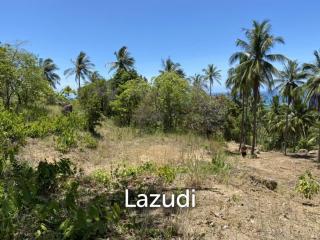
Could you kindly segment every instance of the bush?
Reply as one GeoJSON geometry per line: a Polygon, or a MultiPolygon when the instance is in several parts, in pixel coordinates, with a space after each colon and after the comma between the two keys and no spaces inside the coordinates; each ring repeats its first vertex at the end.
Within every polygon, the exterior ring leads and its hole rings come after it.
{"type": "Polygon", "coordinates": [[[98,143],[97,139],[93,137],[90,133],[86,133],[82,136],[82,140],[85,146],[86,147],[92,149],[98,148],[97,147],[98,143]]]}
{"type": "Polygon", "coordinates": [[[0,173],[2,172],[3,168],[4,161],[6,161],[10,155],[11,160],[14,154],[18,151],[19,146],[20,146],[24,143],[25,135],[25,127],[22,118],[18,115],[2,109],[0,109],[0,173]]]}
{"type": "Polygon", "coordinates": [[[175,180],[176,176],[176,170],[172,167],[165,165],[167,166],[165,166],[158,168],[157,172],[159,177],[163,178],[166,183],[171,183],[175,180]]]}
{"type": "Polygon", "coordinates": [[[91,175],[91,176],[94,180],[94,181],[107,185],[109,184],[111,180],[110,179],[110,175],[104,170],[98,170],[94,171],[91,175]]]}
{"type": "Polygon", "coordinates": [[[56,146],[57,150],[62,151],[60,152],[67,153],[72,147],[76,147],[77,145],[76,136],[75,132],[71,129],[69,130],[67,130],[62,133],[56,139],[56,146]]]}
{"type": "Polygon", "coordinates": [[[214,173],[222,175],[228,174],[231,168],[230,164],[226,163],[225,160],[225,155],[223,153],[219,152],[218,151],[212,160],[212,164],[211,169],[214,173]]]}
{"type": "Polygon", "coordinates": [[[311,141],[306,138],[301,138],[298,143],[298,149],[304,149],[311,150],[314,145],[312,141],[311,141]]]}
{"type": "Polygon", "coordinates": [[[37,181],[38,193],[41,194],[46,194],[51,193],[55,191],[58,185],[58,180],[60,179],[64,179],[69,176],[73,175],[76,171],[71,162],[69,159],[62,159],[58,162],[52,163],[44,162],[40,162],[38,166],[36,174],[37,176],[37,181]]]}
{"type": "Polygon", "coordinates": [[[54,122],[50,119],[45,117],[35,121],[28,123],[27,124],[26,131],[26,135],[29,137],[34,138],[38,138],[38,137],[42,138],[49,135],[50,134],[54,133],[55,129],[54,122]]]}
{"type": "Polygon", "coordinates": [[[303,175],[300,176],[298,182],[296,186],[296,191],[302,194],[305,198],[309,199],[313,199],[311,198],[320,191],[320,183],[315,180],[310,171],[306,171],[303,175]]]}

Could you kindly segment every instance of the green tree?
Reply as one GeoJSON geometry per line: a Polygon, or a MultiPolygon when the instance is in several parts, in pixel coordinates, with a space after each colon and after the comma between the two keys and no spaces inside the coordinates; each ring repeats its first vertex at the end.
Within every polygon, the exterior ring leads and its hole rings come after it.
{"type": "Polygon", "coordinates": [[[187,109],[189,105],[189,101],[190,93],[189,85],[187,81],[175,72],[166,72],[155,78],[154,83],[154,90],[157,94],[156,103],[157,108],[160,113],[162,120],[163,127],[165,131],[169,131],[174,129],[178,126],[180,126],[183,120],[183,116],[187,113],[187,109]]]}
{"type": "Polygon", "coordinates": [[[217,136],[222,135],[224,127],[226,123],[226,116],[228,103],[231,101],[227,97],[223,96],[210,97],[205,91],[197,87],[193,87],[190,94],[190,103],[188,108],[188,112],[185,117],[184,123],[184,127],[188,130],[192,130],[196,133],[204,135],[208,137],[213,135],[217,136]]]}
{"type": "Polygon", "coordinates": [[[68,77],[72,75],[75,75],[75,80],[78,84],[78,91],[80,90],[81,86],[81,80],[85,80],[85,79],[90,77],[91,73],[91,70],[94,66],[94,64],[90,62],[90,61],[89,57],[85,53],[81,51],[79,55],[77,57],[75,61],[73,60],[71,60],[73,67],[68,69],[64,71],[64,75],[65,75],[68,77]]]}
{"type": "Polygon", "coordinates": [[[51,90],[47,81],[43,81],[43,77],[42,70],[39,66],[39,61],[34,55],[17,47],[13,47],[9,45],[0,46],[0,96],[6,109],[10,108],[14,105],[17,107],[32,105],[30,104],[36,105],[38,101],[44,98],[51,90]]]}
{"type": "Polygon", "coordinates": [[[1,83],[0,85],[1,95],[3,102],[4,105],[6,109],[9,109],[11,104],[11,99],[13,95],[14,91],[14,85],[13,81],[15,81],[16,77],[16,69],[14,65],[15,55],[16,55],[18,50],[13,50],[12,48],[6,47],[2,47],[1,45],[0,50],[0,79],[1,83]]]}
{"type": "Polygon", "coordinates": [[[44,60],[42,59],[40,59],[39,64],[42,69],[44,78],[46,79],[53,88],[56,88],[56,84],[59,84],[60,78],[60,76],[55,72],[59,69],[52,59],[49,58],[44,60]]]}
{"type": "Polygon", "coordinates": [[[103,80],[98,80],[91,83],[85,85],[80,89],[79,94],[79,102],[81,107],[84,111],[86,118],[86,122],[87,128],[91,133],[95,133],[95,127],[100,124],[100,120],[104,111],[108,104],[107,92],[106,90],[107,86],[107,82],[103,80]]]}
{"type": "Polygon", "coordinates": [[[306,75],[302,70],[297,61],[288,60],[286,64],[285,63],[284,68],[280,73],[280,78],[275,80],[275,82],[280,84],[277,87],[278,90],[279,88],[281,93],[286,99],[287,104],[286,119],[286,124],[284,133],[284,151],[285,155],[287,155],[288,133],[287,135],[288,129],[288,123],[289,119],[290,106],[294,97],[294,91],[298,86],[303,84],[302,78],[303,80],[306,76],[306,75]]]}
{"type": "Polygon", "coordinates": [[[179,63],[176,63],[172,61],[170,57],[162,61],[162,65],[163,69],[159,71],[162,74],[168,72],[173,72],[180,76],[180,77],[184,77],[185,75],[185,74],[179,63]]]}
{"type": "MultiPolygon", "coordinates": [[[[320,122],[320,51],[314,51],[315,61],[316,62],[312,63],[304,64],[303,69],[306,71],[308,79],[306,86],[307,92],[307,99],[309,102],[311,107],[315,108],[318,112],[318,122],[320,122]]],[[[320,124],[317,124],[319,133],[318,134],[318,160],[320,163],[320,124]]]]}
{"type": "Polygon", "coordinates": [[[139,104],[144,97],[149,92],[150,88],[149,84],[142,79],[138,78],[138,79],[131,80],[120,86],[121,90],[120,94],[116,96],[115,100],[110,103],[112,109],[116,114],[118,121],[121,125],[130,125],[134,111],[136,110],[139,104]]]}
{"type": "Polygon", "coordinates": [[[253,114],[254,118],[253,125],[253,133],[251,154],[254,155],[256,143],[257,129],[257,107],[260,97],[260,89],[261,85],[266,85],[270,89],[273,83],[273,76],[279,72],[272,64],[272,62],[279,61],[283,61],[286,59],[283,55],[270,53],[273,47],[278,43],[284,44],[283,38],[274,36],[271,33],[271,24],[266,20],[262,22],[253,21],[253,28],[245,30],[245,34],[247,41],[239,39],[237,40],[236,45],[244,50],[244,52],[237,52],[232,55],[229,62],[233,63],[245,57],[249,58],[238,66],[241,71],[248,71],[247,75],[251,83],[253,94],[253,114]]]}
{"type": "Polygon", "coordinates": [[[128,71],[121,69],[119,69],[110,80],[111,87],[115,95],[118,94],[120,94],[121,90],[121,88],[120,86],[131,80],[139,78],[138,74],[137,73],[134,69],[128,71]]]}
{"type": "Polygon", "coordinates": [[[217,67],[212,64],[210,64],[206,67],[208,68],[203,69],[204,75],[206,80],[209,81],[210,87],[210,96],[212,96],[212,86],[214,82],[215,81],[219,83],[220,84],[221,75],[221,71],[217,69],[217,67]]]}

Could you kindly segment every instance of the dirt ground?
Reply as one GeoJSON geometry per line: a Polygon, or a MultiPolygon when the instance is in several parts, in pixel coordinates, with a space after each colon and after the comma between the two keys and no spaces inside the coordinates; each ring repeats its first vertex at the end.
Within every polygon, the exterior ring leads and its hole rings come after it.
{"type": "MultiPolygon", "coordinates": [[[[294,189],[299,175],[303,174],[306,170],[310,170],[315,177],[320,180],[320,174],[319,165],[312,159],[307,159],[296,157],[285,156],[278,152],[261,152],[257,159],[234,157],[230,157],[234,167],[233,174],[230,179],[229,184],[217,184],[214,180],[207,182],[207,186],[215,187],[218,191],[201,191],[197,193],[197,208],[181,213],[179,217],[185,233],[185,238],[196,238],[196,236],[203,236],[199,239],[316,239],[320,239],[320,199],[319,195],[311,200],[306,200],[297,194],[294,189]],[[277,190],[273,191],[250,180],[251,175],[259,176],[264,179],[274,179],[278,184],[277,190]]],[[[236,154],[238,146],[233,143],[229,143],[227,148],[236,154]]]]}
{"type": "MultiPolygon", "coordinates": [[[[317,179],[320,179],[320,169],[314,158],[305,158],[293,156],[285,156],[278,152],[261,152],[256,159],[239,157],[237,150],[238,146],[234,143],[228,143],[224,148],[229,152],[227,161],[231,163],[233,167],[228,182],[222,183],[218,181],[213,177],[209,177],[202,181],[202,186],[212,190],[196,190],[196,208],[184,210],[172,214],[164,220],[169,219],[178,227],[183,239],[293,239],[320,239],[320,193],[311,200],[303,199],[294,189],[299,176],[309,169],[317,179]],[[263,185],[251,180],[251,176],[257,176],[262,179],[272,179],[278,183],[276,190],[270,190],[263,185]]],[[[20,154],[20,158],[35,164],[39,160],[47,159],[49,161],[57,160],[62,157],[69,157],[84,169],[87,173],[100,168],[106,169],[115,164],[121,163],[126,164],[141,163],[147,161],[153,161],[157,163],[183,163],[189,159],[210,161],[211,157],[210,149],[216,147],[209,142],[202,142],[198,139],[193,137],[188,138],[176,136],[152,136],[140,137],[130,132],[116,132],[106,128],[102,132],[102,137],[96,150],[84,149],[73,150],[64,156],[53,148],[53,139],[34,140],[30,139],[20,154]]]]}

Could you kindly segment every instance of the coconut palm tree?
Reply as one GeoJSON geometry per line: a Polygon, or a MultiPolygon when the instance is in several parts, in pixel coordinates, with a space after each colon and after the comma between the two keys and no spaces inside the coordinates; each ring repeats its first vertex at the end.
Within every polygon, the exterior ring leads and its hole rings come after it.
{"type": "MultiPolygon", "coordinates": [[[[307,74],[308,78],[307,85],[306,83],[307,95],[307,99],[309,102],[311,107],[315,108],[318,112],[318,120],[320,123],[320,51],[314,51],[315,61],[314,63],[304,64],[303,68],[307,74]]],[[[318,141],[318,160],[320,163],[320,124],[318,124],[319,128],[318,141]]]]}
{"type": "Polygon", "coordinates": [[[270,53],[275,44],[279,43],[284,44],[284,41],[282,37],[276,37],[271,34],[271,26],[268,20],[261,22],[253,21],[252,29],[245,30],[246,41],[239,39],[235,42],[237,46],[243,49],[243,52],[237,52],[232,55],[229,62],[233,63],[244,57],[249,57],[246,61],[242,62],[238,67],[241,71],[247,71],[247,75],[250,80],[253,93],[253,113],[254,117],[252,145],[251,154],[254,155],[256,143],[257,125],[257,106],[260,99],[260,87],[265,84],[270,90],[273,83],[273,76],[279,74],[275,66],[272,65],[272,62],[279,61],[283,61],[287,58],[280,54],[272,54],[270,53]]]}
{"type": "Polygon", "coordinates": [[[94,82],[100,79],[104,79],[103,78],[98,71],[95,71],[91,73],[89,79],[91,82],[94,82]]]}
{"type": "Polygon", "coordinates": [[[287,106],[286,117],[286,121],[284,135],[285,142],[284,143],[284,151],[285,155],[287,155],[288,133],[288,123],[289,119],[290,106],[294,97],[294,90],[299,86],[303,84],[303,79],[305,79],[306,75],[302,70],[297,61],[287,60],[286,64],[284,64],[284,68],[280,73],[280,78],[275,80],[275,83],[279,83],[276,89],[279,89],[281,94],[286,98],[287,106]]]}
{"type": "Polygon", "coordinates": [[[314,115],[312,111],[306,106],[307,105],[300,100],[302,99],[298,99],[292,103],[292,109],[288,117],[288,121],[284,116],[284,112],[278,114],[280,115],[278,119],[271,124],[270,128],[274,130],[275,131],[279,131],[279,129],[284,130],[286,130],[288,135],[292,141],[297,142],[297,140],[301,137],[305,139],[307,138],[308,131],[309,127],[313,124],[314,120],[314,115]]]}
{"type": "MultiPolygon", "coordinates": [[[[245,130],[245,120],[247,116],[246,110],[247,110],[246,106],[248,105],[248,98],[250,94],[250,83],[248,78],[246,69],[242,69],[237,67],[233,68],[230,68],[228,72],[228,77],[226,83],[226,87],[230,89],[231,89],[231,93],[233,96],[237,96],[239,92],[240,97],[242,100],[242,114],[241,121],[240,138],[239,151],[241,147],[241,145],[246,143],[246,139],[245,138],[246,134],[244,134],[245,130]]],[[[247,60],[249,56],[244,56],[242,57],[244,58],[240,59],[240,63],[247,60]]]]}
{"type": "Polygon", "coordinates": [[[162,65],[163,69],[159,71],[161,74],[165,72],[174,72],[180,76],[180,77],[184,77],[185,75],[185,74],[179,63],[174,63],[171,59],[170,57],[166,58],[168,59],[162,60],[162,65]]]}
{"type": "Polygon", "coordinates": [[[202,89],[203,87],[207,87],[204,82],[204,80],[203,82],[204,78],[203,76],[199,74],[196,74],[192,76],[188,78],[188,79],[193,86],[197,88],[202,89]]]}
{"type": "Polygon", "coordinates": [[[64,71],[64,75],[65,75],[68,77],[72,75],[75,75],[75,80],[78,84],[78,91],[80,90],[81,84],[81,80],[85,80],[90,77],[92,71],[91,70],[94,66],[94,64],[90,62],[90,61],[89,57],[85,53],[81,51],[79,55],[77,57],[75,61],[73,60],[71,60],[73,67],[68,69],[64,71]]]}
{"type": "Polygon", "coordinates": [[[46,79],[53,88],[56,88],[56,84],[59,84],[60,78],[60,76],[55,72],[59,69],[52,59],[48,58],[44,60],[41,57],[39,63],[39,64],[42,69],[44,78],[46,79]]]}
{"type": "Polygon", "coordinates": [[[71,94],[76,94],[76,93],[70,86],[66,86],[65,88],[61,90],[61,94],[62,94],[67,98],[69,98],[71,94]]]}
{"type": "Polygon", "coordinates": [[[121,70],[128,71],[132,70],[134,67],[135,60],[130,54],[130,53],[125,45],[118,50],[119,51],[114,52],[115,58],[116,56],[116,61],[112,62],[110,68],[109,72],[110,71],[116,70],[117,71],[121,70]]]}
{"type": "Polygon", "coordinates": [[[212,86],[215,80],[217,82],[220,84],[221,75],[221,71],[217,69],[217,67],[212,64],[209,64],[206,69],[203,69],[204,75],[206,80],[209,81],[210,87],[210,97],[212,94],[211,95],[212,87],[212,86]]]}

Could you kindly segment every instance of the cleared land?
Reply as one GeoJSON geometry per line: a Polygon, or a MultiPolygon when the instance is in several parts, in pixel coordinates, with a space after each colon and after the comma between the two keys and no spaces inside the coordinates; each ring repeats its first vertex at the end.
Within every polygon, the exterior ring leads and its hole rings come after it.
{"type": "Polygon", "coordinates": [[[162,134],[144,135],[130,128],[118,128],[106,121],[99,129],[100,137],[97,149],[90,149],[79,147],[66,154],[61,154],[53,148],[52,138],[38,139],[30,139],[20,153],[20,159],[36,164],[35,159],[52,161],[67,156],[88,174],[98,169],[109,170],[117,165],[139,165],[149,161],[159,165],[168,164],[176,166],[194,166],[194,171],[186,176],[178,176],[169,188],[182,187],[198,187],[196,198],[197,207],[193,209],[168,211],[164,209],[143,212],[146,218],[151,215],[156,220],[155,224],[169,222],[179,231],[181,239],[320,239],[320,195],[315,196],[312,200],[303,199],[294,189],[299,176],[309,169],[318,180],[320,176],[320,169],[314,158],[305,158],[297,156],[285,156],[278,152],[261,152],[257,159],[241,158],[237,152],[238,146],[234,143],[222,144],[191,135],[168,135],[162,134]],[[230,173],[222,178],[212,175],[207,175],[198,170],[198,163],[210,161],[217,151],[223,149],[225,153],[227,162],[232,166],[230,173]],[[268,189],[264,184],[254,179],[273,180],[277,183],[277,188],[273,190],[268,189]]]}

